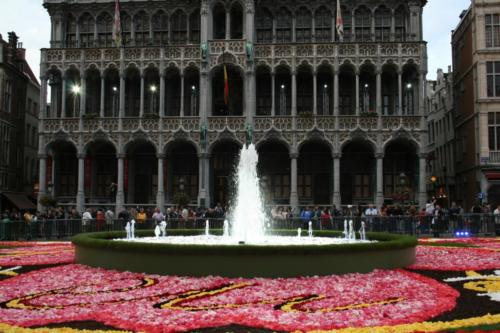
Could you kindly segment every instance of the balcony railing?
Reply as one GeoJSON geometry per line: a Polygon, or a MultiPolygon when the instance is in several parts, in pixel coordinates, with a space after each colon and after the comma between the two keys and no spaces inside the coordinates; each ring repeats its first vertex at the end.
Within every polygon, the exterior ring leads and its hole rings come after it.
{"type": "MultiPolygon", "coordinates": [[[[402,43],[368,43],[315,43],[293,44],[255,44],[254,54],[255,58],[287,58],[291,57],[308,58],[320,57],[321,58],[358,56],[377,57],[418,57],[425,53],[425,43],[414,42],[402,43]]],[[[42,62],[52,63],[71,62],[116,62],[122,59],[128,61],[147,60],[156,61],[154,60],[187,59],[197,61],[201,60],[201,49],[199,45],[188,44],[184,45],[170,45],[163,47],[148,46],[144,47],[127,47],[122,49],[110,48],[51,48],[42,50],[42,62]]],[[[209,53],[216,56],[227,51],[237,55],[244,55],[246,51],[245,40],[213,40],[209,42],[209,53]]]]}
{"type": "MultiPolygon", "coordinates": [[[[348,131],[360,128],[367,131],[386,130],[395,130],[402,127],[408,130],[426,130],[420,127],[422,118],[418,116],[396,116],[368,117],[349,115],[335,116],[309,115],[295,116],[295,131],[307,131],[317,128],[324,131],[348,131]]],[[[152,118],[128,117],[122,119],[122,131],[131,132],[141,128],[147,131],[160,131],[160,121],[163,131],[175,131],[182,127],[185,131],[199,131],[202,124],[201,117],[174,117],[152,118]]],[[[253,131],[267,131],[273,128],[282,131],[294,131],[294,116],[255,116],[253,131]]],[[[241,132],[246,130],[248,124],[246,116],[230,116],[226,117],[216,116],[209,116],[207,125],[209,131],[221,131],[227,128],[233,131],[241,132]]],[[[119,118],[82,118],[82,132],[93,132],[102,127],[104,131],[115,132],[119,131],[119,118]]],[[[70,133],[79,131],[79,118],[65,118],[61,119],[45,119],[43,132],[54,133],[63,130],[70,133]]],[[[500,152],[490,152],[490,162],[500,163],[500,152]]]]}

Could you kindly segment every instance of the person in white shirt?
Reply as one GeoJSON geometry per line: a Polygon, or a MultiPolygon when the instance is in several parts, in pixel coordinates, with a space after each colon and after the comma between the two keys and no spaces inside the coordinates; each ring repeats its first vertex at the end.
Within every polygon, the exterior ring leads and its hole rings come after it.
{"type": "Polygon", "coordinates": [[[373,204],[369,204],[368,208],[365,210],[364,214],[367,219],[368,224],[368,228],[371,230],[373,230],[374,217],[378,215],[378,211],[377,208],[375,208],[373,204]]]}
{"type": "Polygon", "coordinates": [[[92,216],[90,212],[90,209],[88,209],[83,213],[82,218],[82,226],[85,232],[89,229],[91,220],[92,220],[92,216]]]}

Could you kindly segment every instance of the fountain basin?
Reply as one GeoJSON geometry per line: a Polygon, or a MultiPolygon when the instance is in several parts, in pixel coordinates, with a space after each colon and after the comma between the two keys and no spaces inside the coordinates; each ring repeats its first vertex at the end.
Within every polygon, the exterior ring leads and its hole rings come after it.
{"type": "MultiPolygon", "coordinates": [[[[102,232],[76,235],[72,240],[75,247],[77,262],[88,266],[153,274],[195,276],[203,276],[214,275],[228,277],[290,277],[341,274],[354,272],[365,273],[380,268],[386,269],[406,267],[414,263],[417,240],[413,237],[381,233],[367,233],[368,239],[378,241],[368,243],[317,245],[296,245],[292,246],[274,245],[194,245],[132,242],[126,241],[117,241],[113,239],[126,237],[124,232],[102,232]]],[[[190,236],[203,234],[203,230],[169,230],[169,236],[190,236]]],[[[340,237],[340,232],[324,231],[315,231],[315,237],[340,237]]],[[[136,237],[151,237],[153,231],[137,231],[136,237]]],[[[281,236],[293,236],[297,231],[279,231],[281,236]]],[[[213,233],[221,235],[223,231],[213,231],[213,233]]]]}

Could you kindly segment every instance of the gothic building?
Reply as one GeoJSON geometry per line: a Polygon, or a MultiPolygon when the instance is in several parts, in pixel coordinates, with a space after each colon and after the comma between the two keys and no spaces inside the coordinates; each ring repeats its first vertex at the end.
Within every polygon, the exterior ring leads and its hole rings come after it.
{"type": "Polygon", "coordinates": [[[426,127],[424,113],[425,79],[427,71],[426,44],[422,39],[422,11],[426,0],[341,0],[341,8],[344,25],[344,36],[341,42],[335,28],[336,1],[228,0],[145,1],[139,0],[121,1],[122,47],[113,46],[114,0],[44,0],[52,23],[51,47],[43,50],[41,71],[42,93],[40,132],[40,194],[53,194],[61,203],[76,204],[78,209],[108,202],[116,203],[116,210],[128,205],[170,205],[178,192],[185,192],[194,204],[205,206],[228,202],[232,186],[231,172],[240,147],[252,140],[260,154],[259,170],[268,203],[289,205],[375,203],[399,201],[422,203],[426,200],[426,127]],[[229,91],[226,102],[224,67],[227,73],[229,91]],[[50,113],[45,107],[49,93],[51,100],[50,113]],[[109,186],[117,183],[116,194],[109,186]]]}

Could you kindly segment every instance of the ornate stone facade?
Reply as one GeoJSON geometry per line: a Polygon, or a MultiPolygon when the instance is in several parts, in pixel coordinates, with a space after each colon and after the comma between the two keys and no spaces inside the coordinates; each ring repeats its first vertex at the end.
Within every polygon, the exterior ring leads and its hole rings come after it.
{"type": "Polygon", "coordinates": [[[423,203],[425,199],[425,157],[427,129],[424,114],[425,78],[427,70],[426,44],[422,39],[422,11],[425,1],[342,1],[345,26],[344,42],[340,42],[334,28],[335,8],[333,1],[273,1],[189,1],[181,3],[168,1],[122,1],[121,15],[124,47],[114,48],[110,39],[114,1],[83,1],[44,0],[52,21],[51,48],[42,50],[41,80],[43,93],[51,93],[52,106],[49,115],[45,111],[46,97],[42,98],[40,129],[40,194],[47,193],[47,161],[57,168],[58,155],[74,155],[75,188],[66,187],[66,194],[74,190],[77,197],[65,196],[68,203],[76,203],[78,209],[95,204],[96,180],[102,173],[95,171],[99,153],[89,156],[93,143],[105,143],[116,155],[116,178],[116,209],[120,210],[126,204],[171,204],[178,184],[175,165],[172,177],[164,166],[177,163],[171,160],[178,143],[186,143],[198,162],[196,175],[183,175],[181,179],[192,178],[197,190],[198,205],[211,205],[217,202],[217,155],[222,142],[232,142],[240,146],[251,141],[263,148],[270,142],[279,144],[287,154],[287,168],[274,174],[271,181],[271,191],[275,197],[289,198],[282,204],[337,204],[395,201],[394,194],[400,190],[393,180],[406,171],[410,183],[407,200],[423,203]],[[152,181],[157,200],[136,201],[129,184],[139,181],[137,170],[128,163],[138,142],[150,144],[159,164],[148,172],[157,174],[152,181]],[[357,144],[375,162],[372,169],[350,174],[343,165],[356,164],[357,144]],[[300,159],[309,153],[330,165],[326,171],[307,171],[300,159]],[[322,175],[326,177],[328,201],[315,199],[315,184],[322,175]],[[416,166],[396,166],[396,156],[405,152],[407,146],[410,150],[416,166]],[[223,102],[223,68],[227,69],[230,86],[229,102],[223,102]],[[384,167],[384,155],[389,148],[391,157],[387,162],[395,167],[384,167]],[[344,173],[349,175],[352,184],[340,184],[344,173]],[[345,190],[350,190],[349,199],[342,199],[345,190]]]}

